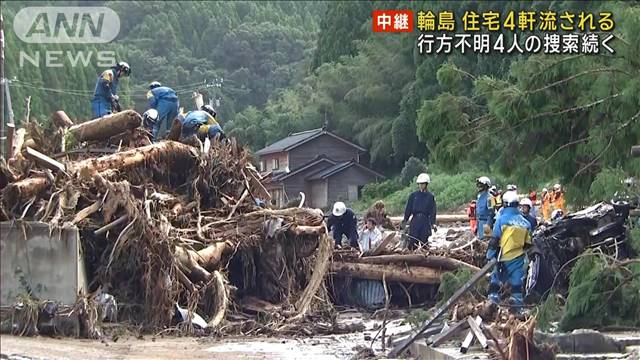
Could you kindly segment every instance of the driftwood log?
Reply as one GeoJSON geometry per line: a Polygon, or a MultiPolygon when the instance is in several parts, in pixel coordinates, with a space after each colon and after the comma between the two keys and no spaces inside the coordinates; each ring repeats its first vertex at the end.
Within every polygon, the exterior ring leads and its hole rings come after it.
{"type": "Polygon", "coordinates": [[[472,265],[456,259],[439,256],[427,256],[420,254],[395,254],[391,255],[368,256],[355,259],[355,261],[359,263],[385,265],[392,264],[401,265],[405,264],[426,267],[438,268],[444,270],[455,270],[461,267],[466,267],[474,271],[478,271],[480,269],[472,265]]]}
{"type": "Polygon", "coordinates": [[[330,271],[340,276],[349,276],[355,278],[377,280],[382,281],[384,275],[387,281],[396,281],[412,283],[427,284],[439,284],[443,271],[434,268],[409,265],[405,266],[355,263],[350,263],[338,261],[331,262],[330,271]]]}
{"type": "Polygon", "coordinates": [[[129,130],[139,127],[142,123],[142,119],[139,113],[132,110],[126,110],[121,112],[104,116],[102,117],[79,124],[71,126],[68,131],[74,138],[77,141],[85,141],[106,139],[110,137],[129,130]]]}
{"type": "Polygon", "coordinates": [[[71,127],[75,124],[73,122],[68,116],[65,112],[60,110],[61,111],[57,111],[52,114],[52,120],[54,124],[58,127],[65,128],[71,127]]]}

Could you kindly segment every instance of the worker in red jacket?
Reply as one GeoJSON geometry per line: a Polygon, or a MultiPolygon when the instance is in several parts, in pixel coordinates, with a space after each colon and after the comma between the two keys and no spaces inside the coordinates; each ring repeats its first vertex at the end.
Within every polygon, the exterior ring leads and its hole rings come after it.
{"type": "Polygon", "coordinates": [[[467,214],[469,218],[469,221],[472,233],[475,234],[477,233],[477,228],[476,207],[476,200],[472,200],[470,203],[469,207],[467,209],[467,214]]]}

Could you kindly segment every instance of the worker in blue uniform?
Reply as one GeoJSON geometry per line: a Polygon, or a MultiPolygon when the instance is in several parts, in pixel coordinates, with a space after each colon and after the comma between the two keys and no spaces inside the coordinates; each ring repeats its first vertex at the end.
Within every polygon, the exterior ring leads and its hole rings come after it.
{"type": "Polygon", "coordinates": [[[121,111],[117,90],[120,77],[125,76],[130,77],[131,69],[127,62],[119,62],[110,69],[103,71],[98,77],[94,91],[94,96],[91,102],[92,108],[92,112],[95,119],[112,113],[121,111]]]}
{"type": "Polygon", "coordinates": [[[341,245],[343,235],[347,236],[350,246],[355,248],[359,247],[358,243],[357,220],[355,213],[342,202],[336,202],[333,207],[332,213],[327,220],[327,227],[328,231],[332,231],[333,238],[335,242],[335,247],[339,248],[341,245]]]}
{"type": "Polygon", "coordinates": [[[417,179],[417,183],[420,189],[410,195],[405,208],[404,218],[401,224],[403,230],[411,217],[409,232],[409,242],[408,247],[412,250],[416,248],[418,244],[425,245],[428,243],[428,239],[432,233],[432,229],[435,230],[437,209],[435,197],[428,189],[428,185],[430,181],[429,175],[425,173],[420,173],[417,179]]]}
{"type": "Polygon", "coordinates": [[[148,104],[148,109],[156,109],[158,112],[158,120],[151,129],[152,135],[152,141],[157,141],[161,136],[160,131],[163,125],[165,129],[169,129],[174,118],[177,117],[179,109],[179,101],[176,92],[172,89],[156,81],[154,81],[149,86],[149,90],[147,94],[148,104]]]}
{"type": "Polygon", "coordinates": [[[511,296],[512,310],[517,313],[521,311],[523,303],[523,297],[524,277],[526,273],[525,264],[525,250],[531,246],[531,225],[518,209],[519,201],[516,191],[507,191],[503,197],[503,212],[494,225],[486,256],[487,260],[497,259],[498,261],[491,275],[488,296],[489,300],[496,305],[500,302],[500,289],[503,284],[511,284],[511,296]]]}
{"type": "Polygon", "coordinates": [[[520,202],[520,206],[522,214],[529,222],[531,226],[531,231],[533,232],[537,227],[537,218],[531,213],[533,208],[533,202],[528,198],[523,198],[520,202]]]}
{"type": "Polygon", "coordinates": [[[199,110],[191,111],[180,119],[182,124],[181,138],[187,138],[196,134],[201,141],[207,138],[214,139],[219,134],[221,140],[225,138],[225,135],[221,127],[215,119],[216,113],[215,109],[209,105],[205,105],[199,110]]]}
{"type": "Polygon", "coordinates": [[[489,178],[485,176],[481,176],[476,181],[478,192],[478,196],[476,202],[477,235],[478,239],[483,239],[484,235],[483,236],[485,224],[490,227],[493,225],[494,211],[491,205],[491,195],[489,191],[491,186],[491,182],[489,178]]]}

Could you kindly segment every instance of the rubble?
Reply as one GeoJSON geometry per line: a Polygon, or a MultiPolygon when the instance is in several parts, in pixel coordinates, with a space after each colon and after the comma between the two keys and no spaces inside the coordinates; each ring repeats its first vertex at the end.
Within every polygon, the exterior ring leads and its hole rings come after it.
{"type": "MultiPolygon", "coordinates": [[[[205,322],[208,330],[218,332],[233,331],[233,315],[246,316],[238,305],[244,298],[252,297],[277,306],[266,325],[275,330],[287,323],[290,328],[307,319],[310,313],[330,306],[323,285],[332,250],[332,241],[326,236],[322,212],[306,208],[274,210],[257,207],[255,200],[270,198],[251,163],[248,151],[237,145],[234,139],[205,145],[196,140],[193,146],[173,141],[164,141],[152,144],[141,140],[140,115],[130,110],[75,125],[62,113],[58,112],[53,116],[57,129],[43,129],[35,123],[27,123],[25,144],[0,166],[3,174],[0,219],[9,227],[33,220],[48,222],[51,229],[75,225],[80,229],[82,246],[92,293],[80,296],[76,305],[85,323],[85,336],[100,337],[99,318],[94,314],[106,300],[96,289],[110,293],[118,305],[118,320],[133,322],[150,331],[174,326],[177,308],[187,320],[184,330],[191,332],[197,315],[205,322]]],[[[39,299],[34,299],[29,324],[38,318],[39,299]]],[[[27,326],[18,333],[38,332],[27,326]]]]}

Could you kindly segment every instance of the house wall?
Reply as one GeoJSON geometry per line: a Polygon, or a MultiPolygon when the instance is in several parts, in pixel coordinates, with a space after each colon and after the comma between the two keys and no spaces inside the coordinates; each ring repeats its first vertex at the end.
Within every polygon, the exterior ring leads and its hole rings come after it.
{"type": "Polygon", "coordinates": [[[333,165],[326,161],[317,164],[283,181],[287,195],[291,199],[298,198],[300,192],[305,192],[308,201],[310,196],[309,189],[305,180],[305,178],[313,173],[333,165]]]}
{"type": "Polygon", "coordinates": [[[265,161],[265,168],[259,170],[263,171],[284,170],[289,164],[289,158],[286,152],[281,152],[277,153],[269,154],[260,157],[260,162],[265,161]],[[279,159],[279,165],[278,169],[274,169],[273,164],[273,159],[279,159]]]}
{"type": "Polygon", "coordinates": [[[310,192],[309,202],[308,206],[318,208],[324,208],[328,206],[329,202],[327,201],[328,187],[328,182],[325,178],[325,180],[318,180],[309,182],[310,192]]]}
{"type": "Polygon", "coordinates": [[[338,162],[343,161],[347,161],[358,158],[358,150],[350,145],[328,135],[321,135],[319,137],[301,145],[289,151],[289,161],[290,169],[293,170],[307,163],[319,155],[325,155],[333,160],[338,162]]]}
{"type": "Polygon", "coordinates": [[[338,201],[350,202],[357,199],[349,199],[349,186],[357,188],[377,180],[375,176],[355,166],[353,166],[335,175],[331,176],[328,180],[328,190],[327,194],[328,198],[327,201],[331,203],[338,201]]]}

